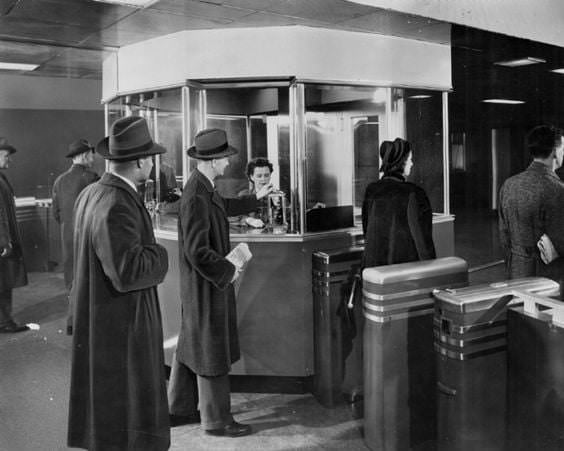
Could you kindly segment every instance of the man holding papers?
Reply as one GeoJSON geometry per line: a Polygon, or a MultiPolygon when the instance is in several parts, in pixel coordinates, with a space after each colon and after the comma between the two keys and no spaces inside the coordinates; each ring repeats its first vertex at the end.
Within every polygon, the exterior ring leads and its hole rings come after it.
{"type": "Polygon", "coordinates": [[[201,414],[202,427],[207,434],[234,437],[251,434],[250,426],[235,422],[231,416],[229,374],[231,364],[240,358],[238,338],[235,296],[233,284],[239,276],[250,254],[244,246],[231,254],[230,249],[228,215],[240,214],[257,209],[257,201],[273,190],[271,185],[265,186],[255,194],[235,199],[224,199],[215,191],[214,181],[216,177],[222,175],[229,163],[229,156],[238,152],[228,144],[225,131],[218,129],[205,129],[196,134],[194,146],[188,148],[187,155],[198,160],[197,168],[191,174],[184,188],[180,204],[178,226],[180,258],[180,291],[182,307],[182,321],[175,360],[172,369],[169,387],[169,408],[172,426],[196,421],[201,414]]]}

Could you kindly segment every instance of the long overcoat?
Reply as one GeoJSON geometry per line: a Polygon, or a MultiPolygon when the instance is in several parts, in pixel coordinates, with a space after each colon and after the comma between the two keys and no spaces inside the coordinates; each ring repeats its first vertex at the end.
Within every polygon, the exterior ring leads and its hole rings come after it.
{"type": "Polygon", "coordinates": [[[422,188],[410,182],[404,181],[403,176],[385,176],[380,180],[369,185],[366,190],[362,208],[362,217],[365,242],[365,248],[363,260],[363,267],[368,267],[430,259],[435,258],[435,250],[432,235],[432,210],[427,196],[422,188]]]}
{"type": "Polygon", "coordinates": [[[10,255],[5,257],[0,257],[0,291],[6,291],[18,287],[23,286],[27,284],[27,275],[23,258],[23,252],[21,239],[17,223],[15,208],[14,192],[9,182],[4,174],[0,173],[0,249],[12,244],[12,251],[10,255]]]}
{"type": "Polygon", "coordinates": [[[560,257],[548,265],[542,263],[537,246],[537,242],[543,233],[548,234],[560,256],[564,256],[564,185],[553,171],[542,163],[533,161],[526,170],[507,179],[501,187],[499,197],[499,225],[500,241],[505,253],[506,259],[507,277],[514,278],[536,276],[546,276],[560,282],[564,274],[564,258],[560,257]]]}
{"type": "Polygon", "coordinates": [[[118,450],[167,450],[170,442],[170,433],[165,381],[162,325],[156,285],[162,282],[168,269],[167,251],[156,243],[150,218],[137,192],[124,181],[112,174],[105,173],[99,181],[86,187],[79,196],[76,204],[75,251],[76,261],[71,295],[74,311],[68,445],[97,451],[118,450]]]}
{"type": "Polygon", "coordinates": [[[58,176],[54,183],[52,193],[52,210],[54,218],[60,225],[60,230],[62,246],[62,254],[65,285],[69,288],[72,281],[73,255],[73,208],[76,200],[79,194],[85,187],[99,179],[98,175],[93,171],[83,165],[73,164],[69,169],[62,174],[58,176]]]}
{"type": "Polygon", "coordinates": [[[229,372],[232,363],[238,360],[240,356],[237,328],[236,307],[234,289],[231,283],[235,268],[225,257],[230,252],[229,226],[227,216],[241,214],[256,210],[257,206],[256,196],[246,196],[236,199],[223,199],[217,192],[208,178],[195,168],[186,184],[182,194],[178,224],[179,243],[180,291],[182,307],[182,320],[177,349],[177,359],[197,374],[207,376],[225,375],[229,372]]]}

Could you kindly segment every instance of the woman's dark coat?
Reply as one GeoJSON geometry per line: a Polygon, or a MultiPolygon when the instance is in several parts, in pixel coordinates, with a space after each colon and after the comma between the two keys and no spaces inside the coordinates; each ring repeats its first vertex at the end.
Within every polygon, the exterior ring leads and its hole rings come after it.
{"type": "Polygon", "coordinates": [[[256,196],[249,196],[238,199],[223,199],[213,187],[209,179],[196,169],[192,173],[184,188],[181,201],[178,225],[179,241],[180,291],[182,307],[182,323],[177,348],[177,359],[197,374],[207,376],[223,375],[229,372],[232,363],[240,358],[237,328],[237,321],[234,289],[231,282],[235,269],[234,265],[224,258],[230,251],[229,227],[227,215],[235,215],[255,210],[257,206],[256,196]]]}
{"type": "Polygon", "coordinates": [[[362,209],[363,228],[365,239],[365,246],[363,267],[369,267],[422,260],[435,258],[435,250],[432,235],[432,212],[430,203],[423,189],[412,183],[404,181],[401,175],[387,176],[367,187],[362,209]]]}
{"type": "Polygon", "coordinates": [[[72,281],[73,259],[73,207],[78,196],[85,187],[99,179],[98,175],[93,171],[82,165],[74,164],[71,167],[57,178],[54,183],[52,193],[52,210],[54,218],[60,225],[62,248],[62,254],[65,284],[69,289],[72,281]]]}
{"type": "Polygon", "coordinates": [[[116,450],[167,450],[170,442],[168,408],[166,394],[161,316],[157,295],[156,285],[162,282],[168,269],[167,251],[155,242],[151,220],[137,193],[126,182],[107,172],[99,182],[90,185],[82,191],[77,200],[76,209],[74,282],[71,292],[74,313],[68,445],[99,451],[116,450]]]}
{"type": "Polygon", "coordinates": [[[24,263],[21,239],[16,218],[14,194],[12,187],[4,175],[0,172],[0,249],[6,248],[11,243],[12,247],[11,253],[5,257],[0,257],[0,291],[7,291],[13,288],[23,286],[27,284],[27,277],[24,263]]]}

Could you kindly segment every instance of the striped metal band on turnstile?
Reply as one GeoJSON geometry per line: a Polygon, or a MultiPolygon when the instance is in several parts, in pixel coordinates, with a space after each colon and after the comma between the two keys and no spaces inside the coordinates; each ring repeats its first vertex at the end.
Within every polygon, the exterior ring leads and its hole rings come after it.
{"type": "Polygon", "coordinates": [[[363,280],[363,310],[364,316],[367,320],[378,323],[384,323],[390,321],[409,318],[434,313],[434,299],[432,293],[433,287],[456,286],[465,286],[467,282],[467,275],[463,272],[458,272],[424,278],[424,287],[420,287],[422,278],[411,278],[386,285],[378,284],[363,280]]]}
{"type": "Polygon", "coordinates": [[[436,301],[433,323],[434,347],[439,354],[451,359],[463,361],[487,355],[507,351],[507,329],[506,312],[508,307],[522,304],[522,300],[517,298],[512,294],[515,290],[542,295],[554,295],[558,293],[558,284],[552,280],[540,277],[530,277],[468,287],[458,290],[437,290],[434,294],[436,301]]]}

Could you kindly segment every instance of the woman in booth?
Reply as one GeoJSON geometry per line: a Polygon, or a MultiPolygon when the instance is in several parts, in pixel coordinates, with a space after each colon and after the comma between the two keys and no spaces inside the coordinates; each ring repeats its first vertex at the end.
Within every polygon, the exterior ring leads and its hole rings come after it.
{"type": "MultiPolygon", "coordinates": [[[[246,173],[249,180],[249,188],[243,190],[238,193],[238,197],[254,194],[264,186],[270,184],[271,178],[273,171],[273,165],[268,159],[259,157],[253,159],[247,164],[246,173]]],[[[258,228],[264,227],[268,219],[268,195],[264,198],[260,200],[259,210],[255,212],[250,212],[246,215],[234,218],[230,218],[230,222],[236,222],[258,228]]]]}
{"type": "Polygon", "coordinates": [[[432,234],[432,211],[428,197],[422,188],[406,180],[413,166],[413,154],[410,143],[397,137],[394,141],[384,141],[380,148],[382,178],[367,187],[362,208],[362,216],[365,245],[363,267],[368,267],[430,259],[436,258],[432,234]]]}

